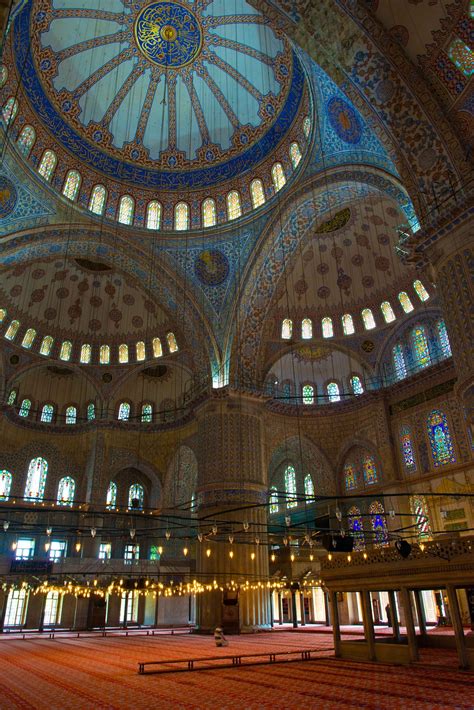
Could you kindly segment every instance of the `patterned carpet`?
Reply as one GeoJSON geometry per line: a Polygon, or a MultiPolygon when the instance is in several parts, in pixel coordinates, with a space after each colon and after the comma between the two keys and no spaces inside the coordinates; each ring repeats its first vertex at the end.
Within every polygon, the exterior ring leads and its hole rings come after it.
{"type": "MultiPolygon", "coordinates": [[[[268,708],[272,710],[354,708],[411,710],[453,708],[474,709],[474,674],[462,673],[451,667],[441,673],[440,669],[426,665],[404,668],[388,665],[340,661],[333,658],[332,639],[328,634],[279,631],[230,638],[230,648],[216,649],[212,637],[186,636],[138,636],[103,638],[57,638],[53,640],[32,639],[22,640],[0,639],[0,709],[6,710],[117,710],[161,708],[181,710],[212,710],[268,708]],[[253,653],[260,650],[282,651],[306,648],[320,648],[320,658],[314,661],[165,675],[138,676],[137,661],[227,655],[232,652],[253,653]]],[[[436,654],[441,666],[445,652],[429,651],[436,654]]]]}

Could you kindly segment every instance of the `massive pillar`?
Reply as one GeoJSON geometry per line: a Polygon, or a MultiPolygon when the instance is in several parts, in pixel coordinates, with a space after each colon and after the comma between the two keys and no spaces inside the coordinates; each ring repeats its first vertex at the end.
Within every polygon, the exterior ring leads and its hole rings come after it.
{"type": "Polygon", "coordinates": [[[263,449],[262,425],[260,413],[261,403],[253,397],[220,392],[202,406],[197,415],[199,435],[197,500],[199,513],[200,539],[197,548],[197,571],[199,579],[213,584],[214,590],[198,596],[197,603],[197,623],[199,630],[205,632],[222,625],[229,630],[250,630],[271,627],[270,595],[264,583],[268,579],[267,512],[265,505],[267,498],[267,488],[263,449]],[[233,604],[232,586],[238,587],[238,605],[233,604]]]}

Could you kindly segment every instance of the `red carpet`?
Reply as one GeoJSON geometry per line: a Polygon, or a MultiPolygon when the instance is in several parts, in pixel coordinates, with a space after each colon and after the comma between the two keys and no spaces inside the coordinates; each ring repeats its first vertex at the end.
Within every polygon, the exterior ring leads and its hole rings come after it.
{"type": "MultiPolygon", "coordinates": [[[[427,666],[403,667],[341,661],[332,658],[332,638],[327,634],[281,632],[230,638],[230,648],[216,649],[211,637],[185,636],[89,638],[79,639],[68,638],[20,640],[4,639],[0,640],[0,659],[2,666],[0,681],[0,708],[7,710],[120,710],[148,708],[211,710],[267,708],[272,710],[300,708],[357,708],[410,710],[452,708],[474,708],[474,675],[458,672],[451,667],[445,671],[427,666]],[[278,665],[153,676],[138,676],[137,661],[219,655],[227,655],[235,651],[251,653],[265,648],[272,651],[320,647],[321,659],[313,661],[278,665]]],[[[443,664],[444,652],[431,650],[429,654],[443,664]]]]}

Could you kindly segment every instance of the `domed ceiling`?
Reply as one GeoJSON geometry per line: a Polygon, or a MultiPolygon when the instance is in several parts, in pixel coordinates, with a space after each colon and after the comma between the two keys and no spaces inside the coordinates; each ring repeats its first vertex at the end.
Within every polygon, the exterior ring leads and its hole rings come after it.
{"type": "Polygon", "coordinates": [[[13,36],[16,65],[32,110],[55,139],[82,163],[112,178],[161,189],[200,188],[233,178],[260,163],[288,133],[302,107],[305,84],[303,68],[286,38],[268,25],[268,21],[243,0],[217,0],[192,2],[157,0],[28,0],[16,15],[13,36]]]}

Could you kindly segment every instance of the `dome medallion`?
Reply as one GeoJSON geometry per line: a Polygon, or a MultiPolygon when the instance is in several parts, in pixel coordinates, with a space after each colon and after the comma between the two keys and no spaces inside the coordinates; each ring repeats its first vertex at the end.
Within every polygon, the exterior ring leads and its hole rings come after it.
{"type": "Polygon", "coordinates": [[[194,61],[200,53],[202,44],[202,31],[198,19],[187,7],[175,2],[154,2],[141,10],[135,22],[135,38],[138,47],[142,53],[149,61],[158,66],[180,68],[194,61]]]}

